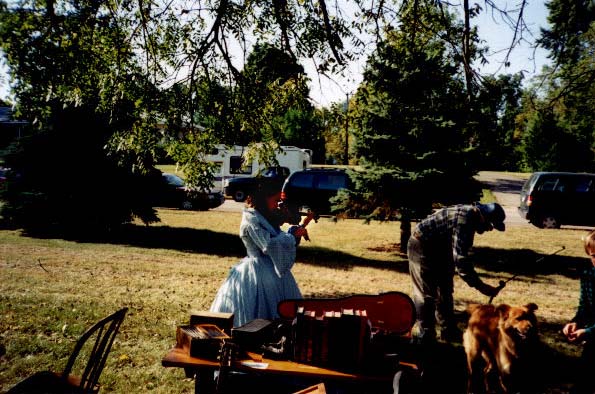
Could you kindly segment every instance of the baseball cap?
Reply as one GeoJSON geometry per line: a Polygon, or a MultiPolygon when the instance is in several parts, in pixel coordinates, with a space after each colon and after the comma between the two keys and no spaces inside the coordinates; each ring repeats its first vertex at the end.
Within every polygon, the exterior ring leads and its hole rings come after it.
{"type": "Polygon", "coordinates": [[[505,231],[505,226],[504,221],[506,216],[504,210],[500,204],[496,203],[492,203],[484,204],[478,203],[476,205],[479,210],[486,221],[490,222],[494,228],[500,231],[505,231]]]}

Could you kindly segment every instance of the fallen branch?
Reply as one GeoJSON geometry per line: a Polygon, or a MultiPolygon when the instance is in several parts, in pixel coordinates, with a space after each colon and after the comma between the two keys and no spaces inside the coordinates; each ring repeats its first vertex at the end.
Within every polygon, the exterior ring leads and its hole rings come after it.
{"type": "Polygon", "coordinates": [[[49,273],[51,272],[47,270],[41,263],[40,259],[38,259],[38,263],[39,265],[45,272],[49,273]]]}

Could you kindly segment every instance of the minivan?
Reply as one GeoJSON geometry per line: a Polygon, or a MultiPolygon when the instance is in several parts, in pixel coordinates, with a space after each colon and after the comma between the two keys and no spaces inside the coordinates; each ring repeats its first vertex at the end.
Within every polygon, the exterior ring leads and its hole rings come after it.
{"type": "Polygon", "coordinates": [[[595,225],[595,210],[593,206],[595,199],[595,174],[585,173],[557,172],[534,172],[523,186],[520,195],[520,205],[518,209],[520,216],[536,226],[542,228],[558,228],[562,225],[580,225],[591,226],[595,225]]]}

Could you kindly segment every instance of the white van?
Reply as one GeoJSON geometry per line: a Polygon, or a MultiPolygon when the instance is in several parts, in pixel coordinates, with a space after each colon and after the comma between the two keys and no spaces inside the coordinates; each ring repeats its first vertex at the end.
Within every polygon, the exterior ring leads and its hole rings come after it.
{"type": "MultiPolygon", "coordinates": [[[[255,158],[251,163],[245,163],[246,154],[248,149],[247,147],[235,145],[234,146],[216,145],[213,152],[205,157],[207,161],[215,163],[219,169],[215,173],[214,184],[212,190],[223,192],[226,180],[239,177],[251,177],[255,176],[267,166],[261,163],[255,158]]],[[[280,167],[285,167],[289,169],[290,174],[307,168],[311,166],[312,155],[312,151],[308,149],[304,149],[293,146],[280,146],[281,150],[276,153],[276,159],[280,167]]]]}

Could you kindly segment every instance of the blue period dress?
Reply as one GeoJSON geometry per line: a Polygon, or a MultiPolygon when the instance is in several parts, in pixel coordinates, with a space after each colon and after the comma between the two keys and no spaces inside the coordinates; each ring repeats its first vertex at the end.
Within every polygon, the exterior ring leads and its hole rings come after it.
{"type": "Polygon", "coordinates": [[[297,240],[291,233],[295,228],[291,228],[285,233],[278,227],[272,226],[259,212],[252,208],[244,208],[240,229],[240,237],[246,247],[247,255],[235,266],[231,270],[227,278],[218,291],[210,309],[214,312],[229,312],[234,313],[234,326],[240,326],[256,318],[267,319],[274,319],[278,317],[277,308],[278,302],[285,299],[301,298],[301,294],[291,270],[295,262],[297,240]]]}

